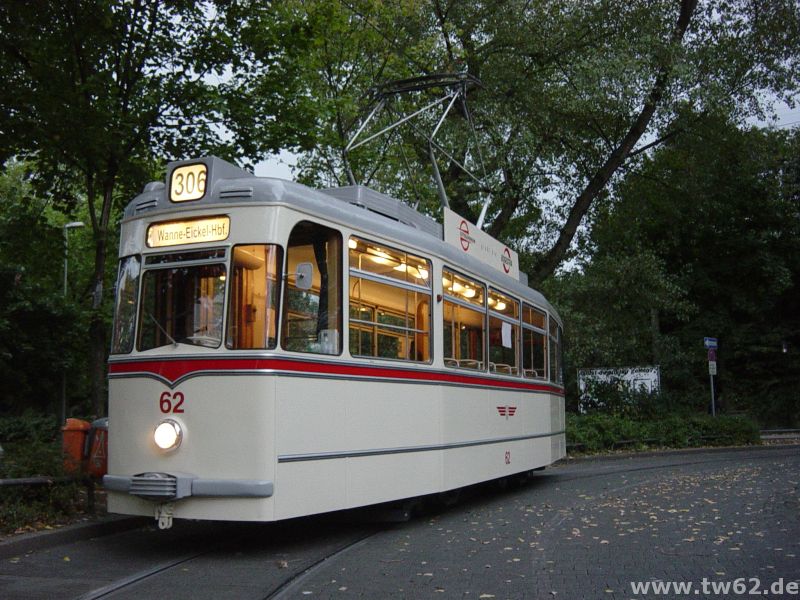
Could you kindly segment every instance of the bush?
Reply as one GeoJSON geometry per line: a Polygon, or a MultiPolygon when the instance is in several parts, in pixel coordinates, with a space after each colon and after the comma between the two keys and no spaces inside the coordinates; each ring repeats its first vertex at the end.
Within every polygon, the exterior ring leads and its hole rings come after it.
{"type": "Polygon", "coordinates": [[[649,447],[669,447],[674,448],[689,447],[756,444],[760,442],[759,429],[755,422],[743,416],[722,416],[714,417],[702,415],[686,416],[675,415],[658,419],[641,420],[599,413],[583,415],[567,414],[567,443],[582,452],[597,452],[617,448],[622,446],[638,448],[649,447]]]}
{"type": "Polygon", "coordinates": [[[75,513],[78,507],[78,495],[81,487],[76,483],[55,485],[31,486],[8,488],[0,490],[0,533],[7,534],[26,527],[38,528],[42,526],[57,523],[70,515],[75,513]]]}
{"type": "Polygon", "coordinates": [[[6,416],[0,417],[0,444],[20,442],[51,442],[57,440],[59,433],[58,420],[56,416],[27,411],[21,416],[6,416]]]}
{"type": "Polygon", "coordinates": [[[588,380],[586,392],[580,397],[580,412],[585,413],[593,413],[600,412],[622,417],[637,418],[649,418],[656,415],[662,403],[659,394],[632,388],[619,381],[600,381],[588,380]]]}
{"type": "MultiPolygon", "coordinates": [[[[0,478],[9,479],[42,476],[60,477],[64,476],[62,452],[56,420],[53,416],[27,414],[23,417],[0,419],[0,438],[5,453],[0,464],[0,478]]],[[[74,513],[77,507],[80,484],[76,483],[62,484],[51,485],[0,487],[0,533],[11,533],[22,527],[44,525],[57,522],[74,513]]]]}

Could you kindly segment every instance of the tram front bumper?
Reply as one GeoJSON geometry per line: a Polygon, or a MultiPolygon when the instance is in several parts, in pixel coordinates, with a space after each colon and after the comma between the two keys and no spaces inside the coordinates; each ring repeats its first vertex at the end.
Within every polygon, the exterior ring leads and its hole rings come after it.
{"type": "Polygon", "coordinates": [[[150,472],[132,476],[104,475],[103,484],[106,490],[125,493],[156,502],[165,502],[188,497],[227,497],[250,498],[267,498],[272,496],[274,491],[273,482],[264,480],[236,479],[207,479],[184,473],[162,473],[150,472]]]}

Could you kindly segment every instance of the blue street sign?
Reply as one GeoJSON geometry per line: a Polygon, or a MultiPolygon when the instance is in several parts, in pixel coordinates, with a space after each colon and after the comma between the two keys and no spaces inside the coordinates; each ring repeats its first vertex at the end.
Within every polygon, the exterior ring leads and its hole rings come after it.
{"type": "Polygon", "coordinates": [[[717,338],[708,337],[704,337],[704,347],[708,349],[716,349],[718,346],[718,342],[717,338]]]}

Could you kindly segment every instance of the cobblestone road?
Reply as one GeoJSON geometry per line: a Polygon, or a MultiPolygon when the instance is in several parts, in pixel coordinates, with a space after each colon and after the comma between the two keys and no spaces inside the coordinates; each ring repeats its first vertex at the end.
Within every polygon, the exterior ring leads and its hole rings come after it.
{"type": "Polygon", "coordinates": [[[754,590],[758,578],[760,593],[782,577],[784,584],[800,580],[800,450],[749,450],[573,461],[539,474],[532,484],[494,496],[481,495],[459,508],[375,537],[297,587],[298,595],[330,597],[347,590],[363,598],[543,598],[572,600],[580,598],[735,597],[734,589],[754,590]],[[694,587],[685,594],[634,593],[631,582],[692,582],[694,587]],[[702,594],[704,577],[707,591],[730,582],[728,594],[702,594]]]}
{"type": "Polygon", "coordinates": [[[116,598],[360,598],[575,599],[730,598],[763,595],[800,599],[800,546],[800,446],[657,454],[568,461],[538,474],[530,483],[501,491],[484,487],[471,490],[459,504],[446,510],[428,511],[406,523],[390,526],[365,526],[337,516],[264,525],[180,524],[169,532],[157,532],[153,527],[29,552],[0,561],[0,599],[74,597],[128,579],[132,583],[108,596],[116,598]],[[659,587],[677,584],[692,588],[659,587]]]}

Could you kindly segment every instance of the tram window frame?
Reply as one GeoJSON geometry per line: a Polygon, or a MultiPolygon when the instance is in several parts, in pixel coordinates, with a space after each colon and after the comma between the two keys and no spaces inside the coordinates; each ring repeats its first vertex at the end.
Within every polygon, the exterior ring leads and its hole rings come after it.
{"type": "Polygon", "coordinates": [[[188,260],[184,262],[144,262],[158,266],[144,268],[140,277],[139,308],[136,348],[140,352],[177,344],[184,344],[216,350],[222,346],[224,334],[223,324],[226,304],[227,261],[222,260],[188,260]]]}
{"type": "Polygon", "coordinates": [[[349,304],[348,319],[348,350],[353,358],[362,358],[431,364],[433,359],[433,343],[431,326],[433,297],[431,281],[432,261],[428,258],[352,234],[348,240],[348,272],[349,276],[348,293],[349,304]],[[388,297],[396,297],[402,293],[405,299],[393,306],[379,300],[388,297]],[[403,323],[391,322],[392,316],[401,319],[403,323]],[[367,319],[358,318],[364,313],[371,318],[367,319]],[[363,340],[369,340],[366,351],[363,340]]]}
{"type": "Polygon", "coordinates": [[[118,269],[118,274],[115,289],[115,302],[113,322],[112,341],[110,354],[127,354],[133,351],[136,340],[137,313],[139,308],[139,295],[143,265],[142,257],[138,254],[120,258],[118,269]],[[130,267],[135,267],[135,273],[131,273],[130,267]],[[127,286],[128,282],[132,285],[132,290],[127,286]]]}
{"type": "Polygon", "coordinates": [[[522,341],[521,345],[522,355],[522,373],[524,378],[548,380],[549,376],[548,354],[549,350],[549,337],[547,329],[548,317],[547,312],[523,301],[522,308],[522,341]],[[541,369],[534,365],[534,336],[538,336],[541,341],[542,357],[541,369]],[[542,318],[538,321],[534,319],[534,315],[542,318]],[[530,341],[530,348],[527,342],[530,341]]]}
{"type": "Polygon", "coordinates": [[[284,273],[282,289],[280,331],[280,346],[283,351],[338,356],[342,355],[343,335],[342,299],[343,285],[343,236],[339,230],[311,220],[299,220],[292,228],[285,248],[284,273]],[[297,286],[296,266],[303,262],[311,262],[313,266],[312,284],[309,288],[297,286]],[[308,334],[309,325],[313,327],[317,340],[308,334]],[[304,312],[304,302],[307,310],[316,307],[316,317],[310,312],[304,312]],[[323,290],[327,292],[323,303],[323,290]]]}
{"type": "Polygon", "coordinates": [[[563,329],[559,323],[550,315],[548,329],[550,346],[549,359],[550,357],[549,374],[549,380],[558,385],[563,385],[563,349],[562,345],[563,335],[563,329]]]}
{"type": "Polygon", "coordinates": [[[265,243],[237,244],[231,249],[231,263],[228,278],[228,293],[226,335],[226,348],[233,350],[273,349],[277,347],[280,328],[281,292],[282,287],[283,249],[280,245],[265,243]],[[263,258],[258,255],[259,249],[263,249],[263,258]],[[251,278],[247,277],[248,272],[256,276],[251,278]],[[256,341],[257,337],[263,341],[259,345],[256,341]],[[264,271],[261,279],[260,271],[264,271]],[[251,339],[249,343],[243,340],[251,339]]]}
{"type": "Polygon", "coordinates": [[[443,349],[443,360],[446,367],[483,371],[487,371],[487,312],[486,308],[487,286],[481,282],[460,273],[454,269],[446,266],[442,268],[443,300],[442,317],[443,349]],[[469,342],[473,332],[462,326],[464,322],[458,313],[462,311],[469,311],[480,315],[480,339],[479,344],[469,342]],[[462,339],[461,331],[467,332],[467,339],[462,339]],[[470,356],[463,357],[462,353],[465,348],[470,356]],[[480,349],[480,356],[469,351],[480,349]],[[472,296],[467,293],[474,290],[472,296]]]}
{"type": "Polygon", "coordinates": [[[488,309],[488,349],[487,358],[489,365],[489,372],[494,374],[520,377],[520,301],[510,295],[490,286],[487,299],[488,309]],[[503,342],[504,336],[504,324],[511,326],[511,347],[506,346],[503,342]],[[503,355],[503,363],[493,360],[492,352],[498,348],[503,355]],[[506,362],[505,350],[512,350],[514,360],[513,364],[506,362]],[[504,308],[500,309],[492,308],[494,300],[494,306],[499,306],[499,302],[505,302],[504,308]],[[493,344],[493,337],[499,334],[500,344],[493,344]],[[515,307],[512,315],[506,314],[506,309],[515,307]],[[499,330],[495,334],[493,330],[499,330]]]}

